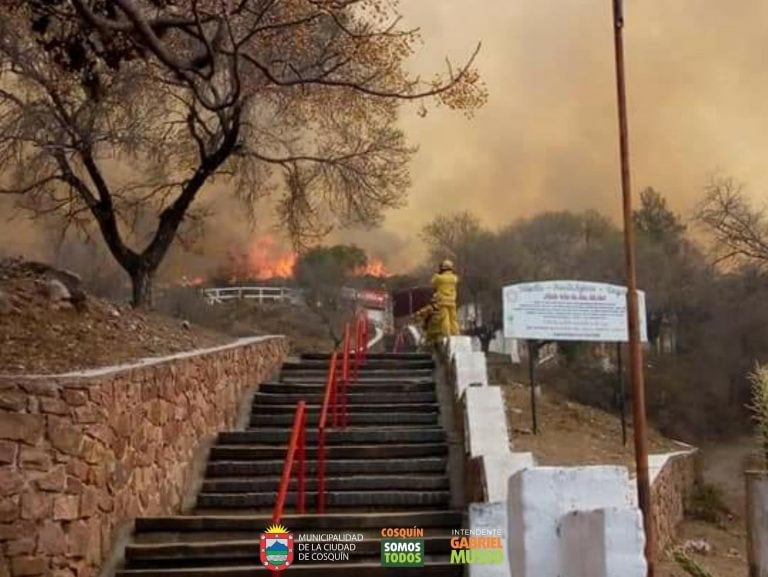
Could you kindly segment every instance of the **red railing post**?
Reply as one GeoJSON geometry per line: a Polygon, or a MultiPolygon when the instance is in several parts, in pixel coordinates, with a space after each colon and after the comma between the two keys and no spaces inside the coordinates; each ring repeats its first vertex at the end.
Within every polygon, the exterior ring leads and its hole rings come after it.
{"type": "Polygon", "coordinates": [[[300,432],[298,444],[298,456],[297,489],[298,493],[297,498],[297,510],[299,514],[305,514],[306,496],[306,485],[305,481],[306,471],[306,457],[307,453],[306,446],[306,412],[302,412],[300,432]]]}
{"type": "Polygon", "coordinates": [[[327,420],[332,398],[335,406],[336,387],[337,383],[336,375],[338,356],[338,352],[334,350],[330,360],[325,392],[318,422],[318,441],[317,464],[317,499],[316,504],[318,513],[322,513],[325,511],[326,499],[326,482],[325,475],[326,471],[325,452],[327,420]]]}
{"type": "Polygon", "coordinates": [[[359,345],[360,343],[360,329],[359,316],[355,321],[355,342],[354,349],[355,353],[354,357],[353,374],[353,378],[356,382],[359,377],[360,353],[359,345]]]}
{"type": "Polygon", "coordinates": [[[349,375],[349,364],[350,330],[350,326],[348,322],[345,326],[344,345],[342,367],[341,390],[341,427],[345,429],[348,423],[348,401],[347,397],[348,393],[349,375]]]}
{"type": "MultiPolygon", "coordinates": [[[[305,401],[300,401],[297,406],[285,461],[278,489],[277,499],[273,511],[272,520],[273,524],[278,524],[282,517],[288,490],[297,454],[299,451],[299,457],[302,461],[299,466],[300,474],[303,474],[305,453],[303,449],[298,451],[299,444],[303,441],[303,429],[305,425],[306,404],[305,401]]],[[[303,503],[304,497],[302,492],[304,487],[303,479],[299,478],[299,493],[297,497],[297,503],[303,503]]]]}
{"type": "Polygon", "coordinates": [[[323,427],[318,430],[318,443],[317,466],[317,495],[316,506],[318,513],[323,513],[325,510],[325,427],[323,427]]]}
{"type": "Polygon", "coordinates": [[[335,351],[329,363],[329,373],[328,373],[330,381],[332,381],[330,385],[326,385],[330,387],[330,399],[332,411],[332,428],[338,428],[338,409],[337,370],[336,366],[337,360],[337,354],[335,351]]]}

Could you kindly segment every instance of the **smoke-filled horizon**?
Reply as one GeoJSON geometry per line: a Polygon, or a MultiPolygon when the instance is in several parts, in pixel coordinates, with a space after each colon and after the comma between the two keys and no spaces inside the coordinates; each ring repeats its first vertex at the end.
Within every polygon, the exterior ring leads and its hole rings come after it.
{"type": "MultiPolygon", "coordinates": [[[[420,147],[411,167],[413,184],[406,207],[389,213],[382,228],[371,231],[341,231],[328,241],[354,242],[386,262],[390,271],[400,272],[418,264],[426,253],[418,233],[435,214],[471,210],[491,229],[545,211],[595,209],[615,219],[620,207],[611,0],[488,0],[472,5],[460,0],[401,0],[405,27],[421,27],[424,45],[414,59],[414,69],[428,75],[443,64],[446,54],[457,65],[472,52],[478,41],[484,43],[477,62],[490,94],[489,102],[472,120],[445,109],[432,110],[422,119],[414,106],[403,109],[402,125],[411,143],[420,147]]],[[[752,0],[726,4],[722,0],[626,1],[625,8],[631,147],[635,193],[650,185],[663,193],[674,210],[686,215],[701,197],[703,187],[714,173],[728,174],[745,183],[753,198],[761,203],[768,188],[768,175],[763,158],[768,141],[768,71],[763,63],[768,4],[752,0]]],[[[247,250],[249,231],[236,203],[217,198],[215,219],[208,228],[203,256],[175,256],[169,267],[174,273],[203,273],[229,249],[247,250]]],[[[15,226],[11,235],[0,233],[0,242],[33,255],[39,242],[26,224],[15,226]]],[[[260,218],[260,234],[269,231],[268,218],[260,218]]]]}
{"type": "MultiPolygon", "coordinates": [[[[491,95],[488,104],[471,121],[441,109],[420,118],[411,110],[402,121],[410,139],[421,148],[412,165],[413,184],[407,209],[390,213],[379,236],[386,242],[391,232],[416,241],[419,230],[434,213],[470,209],[492,228],[544,211],[595,209],[616,219],[620,213],[619,172],[611,0],[487,0],[472,7],[459,0],[437,2],[405,1],[401,5],[407,24],[421,27],[425,45],[417,60],[419,70],[429,71],[446,53],[456,60],[469,53],[479,40],[483,43],[478,63],[491,95]]],[[[702,189],[714,174],[728,174],[745,183],[752,197],[762,203],[768,184],[763,152],[768,148],[768,72],[762,57],[768,44],[764,33],[768,4],[752,0],[729,4],[719,0],[625,1],[626,45],[634,193],[650,185],[665,194],[673,210],[687,215],[702,196],[702,189]]],[[[393,266],[410,261],[423,247],[407,241],[390,259],[393,266]]]]}

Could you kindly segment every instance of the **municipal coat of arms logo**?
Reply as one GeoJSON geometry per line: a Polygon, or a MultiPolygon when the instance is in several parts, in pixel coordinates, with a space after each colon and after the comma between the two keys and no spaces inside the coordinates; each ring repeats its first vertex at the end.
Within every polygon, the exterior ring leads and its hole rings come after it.
{"type": "Polygon", "coordinates": [[[266,532],[261,534],[260,539],[260,560],[262,564],[267,570],[274,571],[281,571],[287,568],[293,563],[294,553],[294,540],[292,534],[284,527],[280,525],[274,525],[268,528],[266,532]]]}

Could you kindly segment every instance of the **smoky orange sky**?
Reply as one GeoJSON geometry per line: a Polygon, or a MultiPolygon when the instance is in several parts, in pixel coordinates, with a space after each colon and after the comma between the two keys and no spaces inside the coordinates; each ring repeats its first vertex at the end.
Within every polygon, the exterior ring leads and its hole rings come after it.
{"type": "MultiPolygon", "coordinates": [[[[354,241],[386,261],[392,271],[404,270],[424,256],[418,231],[437,213],[469,209],[493,227],[546,210],[594,208],[615,218],[619,212],[619,177],[611,0],[402,0],[403,25],[421,28],[425,45],[413,61],[413,69],[428,74],[443,66],[446,55],[458,63],[481,41],[483,45],[477,63],[490,94],[489,103],[471,119],[444,109],[433,109],[422,119],[413,107],[404,109],[402,124],[412,143],[421,147],[411,166],[413,184],[406,209],[390,212],[383,227],[373,231],[348,231],[334,235],[334,240],[354,241]]],[[[763,0],[625,0],[627,64],[634,191],[650,185],[665,193],[674,210],[686,215],[700,197],[702,188],[714,173],[728,174],[745,183],[755,199],[761,202],[768,188],[768,67],[763,60],[768,47],[768,3],[763,0]]],[[[245,226],[212,226],[206,242],[208,255],[247,237],[245,226]]],[[[237,208],[219,210],[219,219],[236,221],[237,208]]]]}
{"type": "MultiPolygon", "coordinates": [[[[619,172],[611,0],[409,0],[400,3],[407,23],[421,28],[425,45],[417,60],[417,70],[432,70],[446,54],[457,60],[471,51],[478,40],[484,44],[477,62],[490,92],[489,103],[471,120],[445,110],[432,111],[424,120],[409,112],[402,123],[420,150],[412,165],[413,184],[407,209],[391,213],[382,232],[371,236],[387,239],[389,231],[399,231],[403,238],[390,260],[394,266],[403,266],[413,260],[419,230],[434,212],[469,209],[494,227],[545,210],[594,208],[618,218],[619,172]]],[[[768,50],[768,3],[758,0],[625,0],[627,63],[633,180],[636,192],[650,184],[664,193],[675,210],[687,214],[700,197],[702,189],[714,173],[726,173],[746,183],[757,201],[768,191],[768,68],[764,56],[768,50]]]]}

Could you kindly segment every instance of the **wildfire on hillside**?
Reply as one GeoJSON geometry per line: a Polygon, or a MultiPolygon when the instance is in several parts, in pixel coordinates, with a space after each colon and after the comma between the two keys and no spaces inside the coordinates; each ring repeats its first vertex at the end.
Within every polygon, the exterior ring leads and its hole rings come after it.
{"type": "MultiPolygon", "coordinates": [[[[229,251],[228,256],[229,282],[240,282],[250,280],[268,280],[292,278],[298,257],[296,253],[286,250],[272,235],[260,235],[253,238],[246,252],[229,251]]],[[[382,278],[391,276],[383,262],[377,259],[369,259],[368,264],[355,270],[354,275],[359,277],[368,276],[382,278]]]]}
{"type": "Polygon", "coordinates": [[[253,238],[246,257],[247,273],[248,277],[259,280],[268,280],[276,278],[292,278],[297,258],[295,253],[283,251],[273,237],[268,235],[264,235],[253,238]]]}

